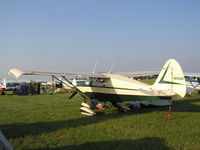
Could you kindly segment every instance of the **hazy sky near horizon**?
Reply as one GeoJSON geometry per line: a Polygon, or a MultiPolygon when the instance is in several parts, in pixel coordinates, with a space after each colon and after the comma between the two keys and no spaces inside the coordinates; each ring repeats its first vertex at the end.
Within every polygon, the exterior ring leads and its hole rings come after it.
{"type": "Polygon", "coordinates": [[[72,72],[92,72],[96,60],[98,63],[96,70],[97,72],[108,71],[114,60],[113,72],[124,72],[147,70],[159,70],[168,58],[174,58],[178,60],[182,66],[183,70],[189,72],[200,72],[199,64],[200,52],[200,0],[169,0],[165,1],[159,0],[67,0],[20,0],[16,1],[6,0],[0,0],[0,54],[1,58],[0,69],[0,78],[7,77],[8,70],[12,68],[17,68],[29,70],[51,71],[72,72]]]}

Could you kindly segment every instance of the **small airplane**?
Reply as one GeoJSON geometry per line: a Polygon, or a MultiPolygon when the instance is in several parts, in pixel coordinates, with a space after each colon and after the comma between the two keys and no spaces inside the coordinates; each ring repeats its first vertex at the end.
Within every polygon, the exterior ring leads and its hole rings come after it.
{"type": "Polygon", "coordinates": [[[97,102],[109,102],[120,110],[124,110],[127,111],[131,108],[122,102],[129,101],[147,101],[151,104],[156,104],[154,105],[161,106],[165,105],[169,106],[169,110],[171,110],[172,98],[181,98],[185,96],[186,92],[186,87],[185,78],[181,67],[178,62],[174,59],[169,59],[165,64],[161,70],[154,84],[150,85],[140,82],[136,80],[119,74],[109,73],[64,73],[50,72],[28,71],[24,71],[17,69],[11,69],[8,74],[15,77],[16,79],[23,75],[49,75],[55,78],[67,86],[71,88],[74,92],[69,98],[69,99],[73,98],[76,94],[80,94],[82,97],[84,102],[81,105],[82,114],[92,116],[97,114],[93,111],[97,102]],[[86,78],[86,80],[82,82],[76,82],[76,80],[71,81],[67,78],[72,76],[86,78]],[[63,77],[64,82],[58,77],[63,77]],[[90,106],[85,102],[90,101],[90,106]]]}
{"type": "Polygon", "coordinates": [[[187,91],[188,94],[190,95],[192,95],[190,94],[196,90],[198,90],[199,96],[200,94],[200,73],[184,73],[186,81],[187,91]]]}

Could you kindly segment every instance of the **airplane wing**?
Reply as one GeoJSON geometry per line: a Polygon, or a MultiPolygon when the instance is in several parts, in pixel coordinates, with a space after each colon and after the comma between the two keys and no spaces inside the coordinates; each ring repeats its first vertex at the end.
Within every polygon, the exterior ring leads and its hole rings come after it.
{"type": "Polygon", "coordinates": [[[57,78],[55,79],[59,79],[55,76],[62,76],[65,80],[68,83],[63,82],[60,80],[58,80],[67,85],[70,85],[70,88],[74,90],[75,92],[71,95],[69,99],[70,99],[76,95],[78,93],[83,97],[85,98],[83,99],[90,99],[89,97],[82,92],[67,79],[65,76],[68,76],[73,77],[71,76],[80,77],[84,77],[95,78],[106,79],[110,78],[104,75],[99,73],[99,74],[82,73],[69,73],[61,72],[63,73],[59,72],[49,72],[33,71],[24,71],[17,69],[13,69],[9,70],[8,74],[15,79],[18,79],[20,76],[25,75],[40,75],[53,76],[57,78]]]}
{"type": "Polygon", "coordinates": [[[16,79],[18,79],[20,76],[25,75],[47,75],[52,76],[52,75],[56,76],[54,75],[61,76],[73,76],[82,77],[101,78],[109,78],[104,75],[100,73],[96,74],[88,73],[74,73],[58,72],[49,72],[33,71],[25,71],[18,69],[11,69],[10,71],[9,69],[8,75],[16,79]]]}
{"type": "MultiPolygon", "coordinates": [[[[26,71],[18,69],[10,69],[8,73],[10,76],[15,78],[16,79],[23,75],[47,75],[51,76],[52,75],[69,76],[85,77],[96,78],[110,78],[106,76],[105,77],[104,73],[77,73],[61,72],[50,72],[34,71],[26,71]]],[[[159,71],[139,71],[135,72],[123,72],[115,73],[126,77],[132,78],[133,77],[140,77],[151,76],[158,75],[159,73],[159,71]]],[[[200,78],[200,73],[184,73],[185,77],[195,77],[200,78]]]]}
{"type": "Polygon", "coordinates": [[[195,77],[200,78],[200,73],[185,73],[183,74],[187,77],[195,77]]]}
{"type": "MultiPolygon", "coordinates": [[[[16,79],[18,79],[20,76],[25,75],[47,75],[51,76],[52,75],[67,76],[71,76],[84,77],[97,78],[101,78],[105,79],[106,78],[110,78],[106,76],[105,77],[104,73],[77,73],[55,72],[50,72],[34,71],[26,71],[18,69],[13,69],[9,70],[8,74],[12,77],[16,79]]],[[[125,72],[113,73],[116,74],[131,78],[136,77],[141,77],[157,75],[160,73],[157,71],[139,71],[135,72],[125,72]]]]}

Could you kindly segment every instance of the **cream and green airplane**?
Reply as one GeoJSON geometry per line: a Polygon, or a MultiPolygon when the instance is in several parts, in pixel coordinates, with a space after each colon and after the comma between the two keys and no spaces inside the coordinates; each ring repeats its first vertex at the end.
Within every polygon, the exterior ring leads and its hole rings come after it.
{"type": "Polygon", "coordinates": [[[159,106],[168,105],[172,105],[171,99],[176,98],[181,98],[185,96],[186,92],[186,85],[184,75],[181,67],[177,61],[173,59],[169,59],[165,64],[161,70],[154,84],[153,85],[149,85],[120,74],[110,73],[86,74],[88,73],[66,73],[48,72],[28,71],[24,71],[17,69],[12,69],[9,71],[9,75],[13,76],[18,79],[21,75],[49,75],[54,77],[62,82],[71,88],[74,92],[70,98],[71,98],[78,93],[82,96],[84,101],[81,107],[82,113],[86,115],[95,115],[95,113],[87,103],[88,99],[91,102],[95,101],[102,102],[109,102],[120,109],[129,110],[130,108],[122,102],[131,101],[144,102],[144,104],[151,104],[159,106]],[[76,80],[70,81],[68,77],[73,77],[71,76],[78,77],[83,77],[87,79],[83,82],[79,82],[76,80]],[[58,77],[62,77],[65,81],[62,80],[58,77]]]}

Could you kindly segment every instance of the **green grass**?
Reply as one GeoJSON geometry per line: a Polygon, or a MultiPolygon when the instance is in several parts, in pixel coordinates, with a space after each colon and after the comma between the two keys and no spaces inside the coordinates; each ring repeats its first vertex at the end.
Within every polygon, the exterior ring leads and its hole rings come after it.
{"type": "Polygon", "coordinates": [[[181,100],[176,100],[174,103],[173,111],[171,120],[167,121],[167,108],[142,108],[131,112],[119,113],[113,108],[99,112],[99,115],[92,117],[82,116],[79,112],[81,100],[80,96],[75,96],[73,100],[68,100],[66,94],[58,94],[53,96],[49,95],[33,96],[0,96],[0,128],[15,150],[43,150],[47,149],[54,150],[89,150],[134,150],[196,150],[200,148],[200,97],[195,96],[181,100]]]}
{"type": "Polygon", "coordinates": [[[147,79],[145,80],[140,80],[138,81],[143,82],[150,85],[153,85],[156,79],[147,79]]]}

